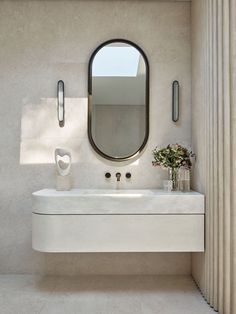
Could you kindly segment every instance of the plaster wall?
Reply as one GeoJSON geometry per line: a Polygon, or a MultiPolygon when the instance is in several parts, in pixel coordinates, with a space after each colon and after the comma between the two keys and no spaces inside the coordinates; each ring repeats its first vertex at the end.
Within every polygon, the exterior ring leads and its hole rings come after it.
{"type": "Polygon", "coordinates": [[[31,192],[55,185],[55,173],[53,152],[56,147],[67,147],[72,152],[73,164],[72,171],[75,188],[117,188],[114,173],[119,170],[123,174],[119,188],[159,188],[166,173],[151,166],[152,157],[151,152],[154,147],[177,141],[186,144],[191,143],[191,83],[190,22],[190,2],[173,1],[53,1],[0,1],[0,84],[1,88],[0,107],[1,124],[0,141],[1,176],[0,185],[0,273],[96,274],[189,274],[191,255],[187,253],[154,254],[45,254],[34,252],[31,247],[31,192]],[[133,41],[145,51],[150,63],[150,137],[145,150],[139,158],[131,163],[116,164],[103,160],[94,153],[88,141],[87,132],[87,70],[89,58],[94,49],[102,42],[113,38],[124,38],[133,41]],[[66,96],[66,124],[62,130],[58,125],[56,111],[56,84],[59,79],[64,80],[66,96]],[[181,91],[180,121],[175,125],[171,120],[171,82],[176,79],[180,81],[181,91]],[[105,181],[104,174],[107,170],[113,174],[110,181],[105,181]],[[130,183],[124,179],[126,171],[133,173],[130,183]]]}

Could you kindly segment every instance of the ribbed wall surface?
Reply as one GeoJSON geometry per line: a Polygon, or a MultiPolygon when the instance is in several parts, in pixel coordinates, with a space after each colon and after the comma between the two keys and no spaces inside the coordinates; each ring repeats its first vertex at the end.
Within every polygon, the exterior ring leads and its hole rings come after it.
{"type": "Polygon", "coordinates": [[[233,302],[236,297],[233,287],[233,246],[234,241],[232,220],[234,211],[233,200],[233,170],[232,166],[233,156],[233,123],[232,114],[233,108],[231,78],[231,47],[230,34],[231,24],[230,13],[233,8],[233,1],[227,0],[194,0],[192,4],[193,60],[192,64],[193,78],[193,148],[205,161],[196,165],[194,180],[195,187],[206,194],[206,232],[205,255],[193,255],[193,275],[203,294],[211,306],[222,314],[236,314],[233,302]],[[199,27],[204,30],[199,34],[199,27]],[[202,268],[198,266],[200,260],[202,268]],[[202,109],[199,113],[199,105],[202,109]],[[194,35],[196,31],[199,35],[194,35]],[[201,85],[198,80],[202,80],[201,85]]]}

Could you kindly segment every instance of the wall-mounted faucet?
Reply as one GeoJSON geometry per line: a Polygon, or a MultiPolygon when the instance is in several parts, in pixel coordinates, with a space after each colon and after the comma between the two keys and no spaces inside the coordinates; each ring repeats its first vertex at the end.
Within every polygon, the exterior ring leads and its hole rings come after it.
{"type": "Polygon", "coordinates": [[[121,177],[121,173],[119,172],[116,173],[117,182],[119,182],[121,177]]]}
{"type": "MultiPolygon", "coordinates": [[[[118,171],[115,175],[118,183],[119,182],[120,182],[121,177],[121,173],[119,172],[118,171]]],[[[111,177],[111,173],[110,172],[106,172],[105,174],[105,178],[108,179],[112,178],[111,177]]],[[[129,179],[127,180],[131,179],[131,175],[132,176],[130,172],[127,172],[125,175],[126,179],[129,179]]]]}

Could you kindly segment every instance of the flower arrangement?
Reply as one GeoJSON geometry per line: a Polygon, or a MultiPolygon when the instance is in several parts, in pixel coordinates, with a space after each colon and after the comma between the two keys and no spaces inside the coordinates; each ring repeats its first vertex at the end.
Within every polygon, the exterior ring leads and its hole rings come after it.
{"type": "Polygon", "coordinates": [[[169,170],[169,177],[172,181],[172,190],[176,190],[179,188],[178,185],[178,172],[180,168],[184,168],[185,169],[190,170],[192,166],[191,158],[195,157],[195,154],[190,150],[176,143],[177,144],[170,144],[166,147],[160,149],[156,148],[154,149],[152,153],[153,153],[154,161],[152,161],[153,166],[159,166],[163,168],[165,168],[169,170]]]}
{"type": "Polygon", "coordinates": [[[166,147],[160,149],[156,148],[154,149],[152,153],[153,153],[154,161],[152,161],[153,166],[159,166],[165,168],[178,169],[181,167],[183,167],[190,170],[192,166],[191,158],[195,157],[195,154],[190,150],[176,143],[177,144],[170,144],[166,147]]]}

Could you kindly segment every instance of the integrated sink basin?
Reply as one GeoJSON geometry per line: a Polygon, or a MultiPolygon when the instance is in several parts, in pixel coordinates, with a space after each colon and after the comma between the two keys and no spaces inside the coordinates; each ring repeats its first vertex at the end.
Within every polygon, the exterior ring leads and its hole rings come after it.
{"type": "Polygon", "coordinates": [[[57,191],[53,189],[46,189],[33,193],[32,228],[32,246],[34,250],[45,252],[162,252],[199,252],[204,251],[204,195],[193,191],[187,192],[166,192],[162,190],[124,190],[74,189],[70,191],[57,191]]]}
{"type": "Polygon", "coordinates": [[[53,189],[46,189],[33,193],[34,204],[33,212],[40,214],[58,214],[62,215],[73,214],[126,214],[204,214],[204,196],[201,194],[193,191],[187,192],[180,192],[176,191],[172,192],[166,192],[162,190],[153,190],[149,189],[137,190],[103,190],[96,189],[92,190],[86,189],[74,189],[70,191],[57,191],[53,189]]]}

